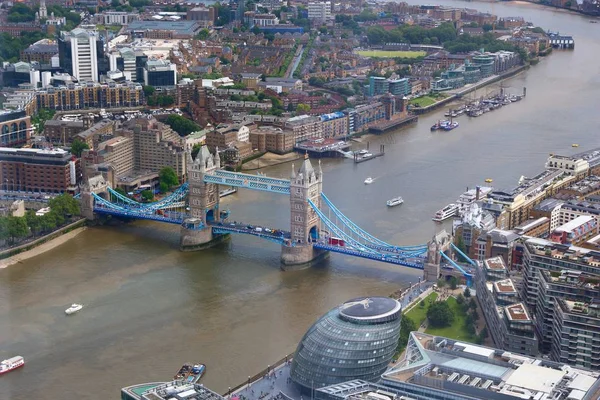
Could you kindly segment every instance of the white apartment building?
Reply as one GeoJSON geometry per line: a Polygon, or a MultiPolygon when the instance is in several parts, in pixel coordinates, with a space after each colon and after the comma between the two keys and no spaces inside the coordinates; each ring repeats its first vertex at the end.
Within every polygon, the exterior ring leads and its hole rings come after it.
{"type": "Polygon", "coordinates": [[[315,20],[325,22],[331,19],[331,1],[325,2],[309,2],[307,7],[308,13],[308,19],[312,21],[315,20]]]}

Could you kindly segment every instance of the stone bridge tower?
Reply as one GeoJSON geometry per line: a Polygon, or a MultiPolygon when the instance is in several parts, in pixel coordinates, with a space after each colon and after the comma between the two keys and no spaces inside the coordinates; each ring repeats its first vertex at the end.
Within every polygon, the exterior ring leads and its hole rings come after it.
{"type": "Polygon", "coordinates": [[[102,175],[100,174],[89,178],[81,187],[80,208],[81,217],[82,216],[89,220],[95,220],[94,207],[95,198],[91,195],[96,194],[106,198],[108,195],[108,184],[102,175]]]}
{"type": "Polygon", "coordinates": [[[188,251],[197,250],[209,247],[217,242],[212,235],[212,230],[209,225],[213,221],[219,221],[219,186],[216,184],[204,182],[204,176],[220,168],[220,160],[217,149],[215,156],[211,155],[206,145],[202,146],[195,160],[193,162],[189,152],[186,161],[186,167],[188,183],[188,200],[190,211],[190,217],[183,222],[181,230],[180,245],[181,250],[188,251]]]}
{"type": "Polygon", "coordinates": [[[424,269],[423,280],[436,283],[440,276],[440,265],[442,257],[440,252],[448,253],[452,242],[452,237],[444,230],[435,235],[428,244],[426,261],[424,265],[424,269]]]}
{"type": "Polygon", "coordinates": [[[318,171],[314,169],[307,155],[297,173],[292,165],[290,184],[290,223],[291,243],[283,245],[281,260],[286,270],[291,266],[306,265],[326,252],[314,249],[312,243],[318,239],[321,232],[321,222],[314,210],[308,202],[309,198],[317,207],[321,208],[321,197],[323,174],[319,161],[318,171]]]}

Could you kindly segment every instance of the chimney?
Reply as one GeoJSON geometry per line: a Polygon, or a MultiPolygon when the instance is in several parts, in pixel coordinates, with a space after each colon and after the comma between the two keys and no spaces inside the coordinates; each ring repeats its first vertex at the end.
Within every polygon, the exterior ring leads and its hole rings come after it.
{"type": "Polygon", "coordinates": [[[476,186],[476,201],[479,201],[480,199],[480,186],[476,186]]]}

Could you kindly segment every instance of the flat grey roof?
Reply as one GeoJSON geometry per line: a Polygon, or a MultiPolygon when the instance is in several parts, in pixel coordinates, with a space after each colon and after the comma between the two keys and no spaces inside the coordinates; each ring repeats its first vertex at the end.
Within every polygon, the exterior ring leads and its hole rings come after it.
{"type": "Polygon", "coordinates": [[[186,34],[193,35],[196,31],[200,27],[197,21],[132,21],[126,28],[127,31],[144,30],[159,30],[174,31],[180,34],[186,34]]]}

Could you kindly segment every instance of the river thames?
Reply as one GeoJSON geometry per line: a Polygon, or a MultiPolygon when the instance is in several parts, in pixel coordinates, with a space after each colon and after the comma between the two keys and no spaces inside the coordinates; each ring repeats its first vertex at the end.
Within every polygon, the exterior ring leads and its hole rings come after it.
{"type": "MultiPolygon", "coordinates": [[[[117,399],[122,386],[144,382],[170,380],[183,362],[202,362],[208,366],[203,384],[222,393],[292,351],[310,324],[327,310],[349,298],[362,295],[386,295],[418,279],[419,271],[391,265],[335,255],[314,268],[291,272],[280,271],[279,246],[253,238],[236,236],[224,246],[197,253],[178,252],[178,227],[148,222],[138,222],[120,227],[91,228],[70,241],[46,253],[0,271],[0,357],[25,356],[26,367],[1,377],[0,399],[117,399]],[[73,301],[87,305],[74,317],[65,318],[64,311],[73,301]]],[[[452,132],[431,133],[429,127],[443,116],[444,110],[422,117],[415,127],[369,139],[372,146],[386,145],[386,156],[358,165],[339,159],[323,161],[324,191],[343,212],[370,233],[396,244],[424,244],[437,230],[430,216],[465,190],[492,177],[495,188],[512,188],[522,174],[532,176],[541,170],[549,153],[569,154],[599,145],[597,129],[600,124],[600,27],[583,16],[527,4],[441,1],[444,5],[475,8],[502,16],[521,16],[546,29],[575,36],[575,51],[556,51],[531,69],[505,82],[506,91],[517,94],[527,87],[527,99],[476,119],[459,118],[460,127],[452,132]],[[406,203],[388,210],[385,201],[400,194],[406,203]],[[369,175],[376,181],[367,187],[362,183],[369,175]],[[571,143],[580,143],[580,149],[571,148],[571,143]]],[[[235,220],[282,229],[289,228],[289,199],[256,192],[242,191],[225,199],[235,220]]],[[[265,169],[268,176],[289,177],[290,164],[265,169]]],[[[494,87],[477,91],[477,96],[483,95],[494,87]]]]}

